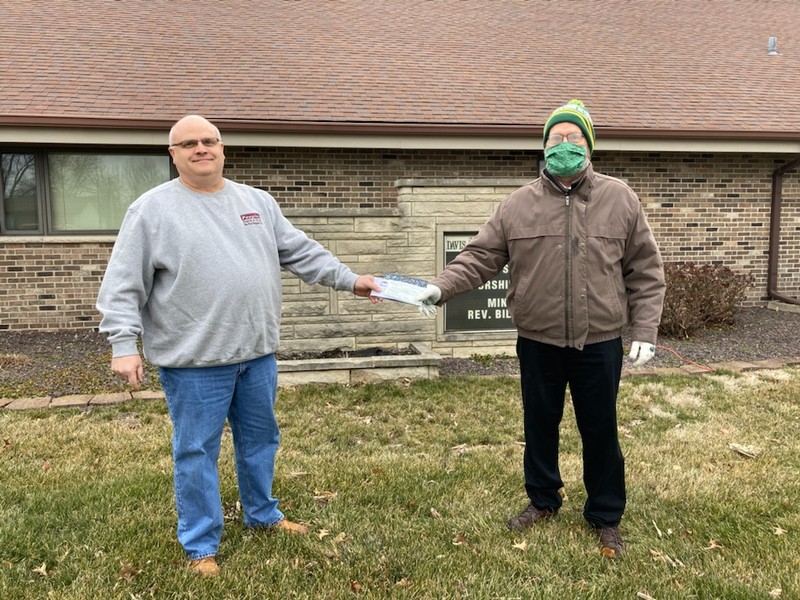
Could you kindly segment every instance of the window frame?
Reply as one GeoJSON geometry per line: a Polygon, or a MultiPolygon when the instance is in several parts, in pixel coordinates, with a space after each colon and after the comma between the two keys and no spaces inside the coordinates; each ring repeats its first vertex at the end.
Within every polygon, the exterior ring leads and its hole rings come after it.
{"type": "Polygon", "coordinates": [[[5,238],[32,236],[64,237],[80,235],[115,235],[119,229],[95,229],[62,231],[54,230],[52,224],[52,200],[50,196],[49,164],[48,157],[50,153],[84,154],[123,155],[163,156],[168,162],[169,179],[177,178],[177,172],[171,157],[166,149],[155,149],[151,146],[143,147],[75,146],[39,146],[10,144],[0,146],[0,154],[33,154],[34,160],[36,195],[36,205],[38,213],[37,228],[23,231],[8,231],[5,220],[5,201],[2,184],[0,187],[0,236],[5,238]]]}

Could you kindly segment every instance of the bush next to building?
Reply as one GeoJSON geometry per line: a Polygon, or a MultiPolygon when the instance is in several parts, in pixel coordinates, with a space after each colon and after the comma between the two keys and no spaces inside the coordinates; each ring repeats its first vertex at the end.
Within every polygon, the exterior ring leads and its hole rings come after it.
{"type": "Polygon", "coordinates": [[[718,264],[705,264],[699,265],[692,262],[668,262],[664,264],[666,284],[666,294],[659,332],[664,336],[688,338],[703,328],[730,326],[735,324],[735,314],[738,307],[745,299],[747,289],[753,285],[754,279],[751,274],[735,272],[728,267],[718,264]]]}

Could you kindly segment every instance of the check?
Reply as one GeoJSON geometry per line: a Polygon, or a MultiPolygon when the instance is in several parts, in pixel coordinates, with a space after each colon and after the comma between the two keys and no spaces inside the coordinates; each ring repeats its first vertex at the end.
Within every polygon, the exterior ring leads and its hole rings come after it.
{"type": "Polygon", "coordinates": [[[381,292],[372,292],[371,295],[376,297],[408,304],[418,306],[422,305],[418,297],[426,289],[428,282],[425,280],[392,273],[388,273],[381,277],[375,277],[375,282],[381,287],[381,292]]]}

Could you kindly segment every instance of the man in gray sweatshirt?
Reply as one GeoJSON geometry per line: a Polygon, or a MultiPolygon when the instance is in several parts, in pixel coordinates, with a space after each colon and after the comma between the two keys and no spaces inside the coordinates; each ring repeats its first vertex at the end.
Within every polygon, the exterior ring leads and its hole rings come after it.
{"type": "Polygon", "coordinates": [[[178,538],[191,561],[192,570],[204,576],[220,572],[215,560],[223,525],[217,468],[222,433],[226,418],[232,430],[239,491],[246,525],[255,528],[276,527],[294,533],[307,533],[307,527],[286,520],[271,492],[279,432],[273,408],[278,382],[276,358],[281,311],[281,267],[310,284],[317,283],[365,297],[380,289],[371,275],[358,276],[322,246],[292,225],[282,214],[276,201],[266,192],[223,178],[224,149],[219,130],[203,117],[192,115],[180,119],[169,132],[169,151],[180,177],[146,192],[130,206],[123,221],[99,292],[97,307],[102,315],[100,327],[113,347],[111,370],[137,390],[143,378],[143,364],[136,345],[141,336],[146,359],[157,367],[173,425],[174,486],[178,519],[178,538]]]}

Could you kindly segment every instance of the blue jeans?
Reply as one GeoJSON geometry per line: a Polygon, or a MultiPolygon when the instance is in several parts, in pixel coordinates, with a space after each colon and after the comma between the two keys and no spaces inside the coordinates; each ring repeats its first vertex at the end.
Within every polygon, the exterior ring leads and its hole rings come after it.
{"type": "Polygon", "coordinates": [[[284,519],[277,507],[279,501],[271,496],[275,457],[279,444],[279,429],[274,413],[274,404],[277,388],[277,363],[274,354],[237,364],[199,368],[160,368],[159,373],[173,427],[174,488],[178,520],[177,537],[191,560],[216,555],[222,533],[223,519],[217,466],[224,424],[227,419],[231,427],[240,499],[243,509],[245,525],[251,527],[268,527],[284,519]]]}

